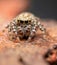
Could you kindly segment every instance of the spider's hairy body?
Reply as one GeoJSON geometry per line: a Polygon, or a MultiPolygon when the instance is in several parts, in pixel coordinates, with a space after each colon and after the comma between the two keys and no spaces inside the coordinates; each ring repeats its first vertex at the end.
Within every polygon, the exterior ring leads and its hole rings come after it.
{"type": "Polygon", "coordinates": [[[32,14],[27,12],[23,12],[25,13],[22,13],[12,20],[12,23],[11,21],[8,27],[8,30],[10,39],[18,39],[16,38],[25,39],[23,38],[28,39],[32,39],[36,34],[36,32],[38,28],[42,31],[45,32],[45,28],[43,28],[43,27],[40,23],[38,18],[32,14]]]}

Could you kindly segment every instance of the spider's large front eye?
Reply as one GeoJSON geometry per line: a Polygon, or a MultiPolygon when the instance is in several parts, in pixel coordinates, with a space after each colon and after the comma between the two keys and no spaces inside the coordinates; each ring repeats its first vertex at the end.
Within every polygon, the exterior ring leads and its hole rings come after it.
{"type": "Polygon", "coordinates": [[[28,24],[28,21],[25,21],[25,24],[28,24]]]}
{"type": "Polygon", "coordinates": [[[20,20],[20,22],[22,25],[24,21],[20,20]]]}

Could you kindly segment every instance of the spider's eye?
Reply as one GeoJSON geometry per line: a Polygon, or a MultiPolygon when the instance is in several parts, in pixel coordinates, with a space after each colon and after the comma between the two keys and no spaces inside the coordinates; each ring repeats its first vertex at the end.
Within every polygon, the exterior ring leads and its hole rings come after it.
{"type": "Polygon", "coordinates": [[[30,24],[31,22],[29,19],[28,23],[30,24]]]}
{"type": "Polygon", "coordinates": [[[28,21],[25,21],[25,24],[28,24],[28,21]]]}
{"type": "Polygon", "coordinates": [[[17,20],[17,25],[21,24],[20,23],[20,20],[17,20]]]}
{"type": "Polygon", "coordinates": [[[19,20],[16,21],[19,22],[19,20]]]}
{"type": "Polygon", "coordinates": [[[23,24],[23,22],[24,21],[20,20],[20,23],[23,24]]]}

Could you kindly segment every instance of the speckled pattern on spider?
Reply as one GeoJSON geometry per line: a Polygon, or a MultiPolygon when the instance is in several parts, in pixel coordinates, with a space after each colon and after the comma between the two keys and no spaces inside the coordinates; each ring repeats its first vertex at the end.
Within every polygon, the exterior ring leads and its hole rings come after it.
{"type": "Polygon", "coordinates": [[[45,27],[44,29],[43,25],[41,25],[39,20],[36,16],[31,13],[27,12],[22,12],[24,13],[19,14],[17,17],[12,20],[8,26],[8,31],[9,37],[11,40],[19,38],[20,40],[23,39],[29,39],[30,40],[35,37],[37,29],[39,28],[44,34],[45,32],[45,27]]]}

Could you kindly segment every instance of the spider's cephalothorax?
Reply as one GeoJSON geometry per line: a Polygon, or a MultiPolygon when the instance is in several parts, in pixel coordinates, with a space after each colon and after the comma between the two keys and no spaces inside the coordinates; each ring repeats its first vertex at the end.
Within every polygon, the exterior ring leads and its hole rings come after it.
{"type": "Polygon", "coordinates": [[[12,41],[12,39],[18,39],[16,38],[23,39],[32,39],[36,34],[36,32],[38,28],[45,33],[45,28],[43,28],[43,27],[40,23],[38,18],[32,14],[27,12],[26,12],[19,14],[17,17],[12,20],[12,23],[11,21],[8,27],[9,37],[12,41]]]}

